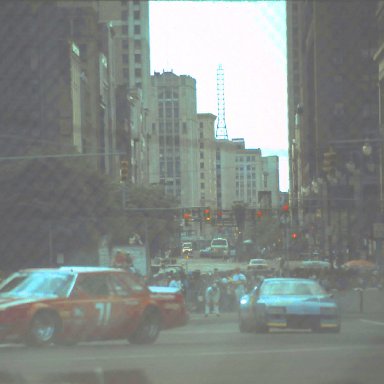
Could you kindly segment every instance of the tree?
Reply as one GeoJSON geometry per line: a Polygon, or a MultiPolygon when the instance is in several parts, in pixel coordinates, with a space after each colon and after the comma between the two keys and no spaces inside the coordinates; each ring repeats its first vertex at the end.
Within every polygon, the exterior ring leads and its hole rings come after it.
{"type": "Polygon", "coordinates": [[[111,182],[107,177],[97,172],[88,161],[78,157],[74,156],[53,157],[37,156],[20,160],[4,161],[0,163],[0,214],[2,219],[0,223],[0,235],[2,240],[0,244],[0,269],[16,269],[22,267],[47,265],[53,262],[57,253],[69,253],[75,250],[86,248],[96,250],[99,237],[108,230],[108,220],[117,207],[117,203],[111,182]]]}
{"type": "MultiPolygon", "coordinates": [[[[149,249],[151,257],[157,254],[159,251],[169,249],[172,245],[172,241],[179,232],[179,212],[175,205],[175,200],[167,196],[159,186],[155,186],[145,187],[133,185],[129,187],[129,197],[126,212],[128,231],[131,233],[138,233],[142,239],[149,241],[149,249]]],[[[121,232],[114,232],[113,242],[122,242],[126,241],[126,234],[121,232]]]]}

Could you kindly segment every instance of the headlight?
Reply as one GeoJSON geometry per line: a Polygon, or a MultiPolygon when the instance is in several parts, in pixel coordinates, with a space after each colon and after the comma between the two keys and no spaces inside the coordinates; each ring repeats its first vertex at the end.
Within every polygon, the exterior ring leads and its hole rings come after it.
{"type": "Polygon", "coordinates": [[[249,302],[248,297],[242,297],[240,300],[240,304],[243,305],[247,304],[249,302]]]}

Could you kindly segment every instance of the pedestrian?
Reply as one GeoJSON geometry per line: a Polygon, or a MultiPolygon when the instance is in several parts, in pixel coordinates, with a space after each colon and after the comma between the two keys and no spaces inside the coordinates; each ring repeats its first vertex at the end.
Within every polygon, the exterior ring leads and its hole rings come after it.
{"type": "Polygon", "coordinates": [[[245,287],[246,287],[247,280],[245,275],[241,272],[240,268],[236,268],[235,271],[234,275],[232,277],[232,284],[234,288],[236,298],[236,302],[237,306],[239,305],[241,297],[246,293],[245,287]]]}
{"type": "Polygon", "coordinates": [[[175,273],[170,281],[168,286],[170,287],[177,288],[181,291],[183,291],[183,285],[179,274],[177,273],[175,273]]]}
{"type": "Polygon", "coordinates": [[[205,293],[205,317],[209,317],[208,316],[211,312],[211,308],[213,309],[213,313],[218,317],[220,316],[219,308],[220,294],[220,290],[217,283],[216,282],[211,285],[208,286],[205,293]]]}

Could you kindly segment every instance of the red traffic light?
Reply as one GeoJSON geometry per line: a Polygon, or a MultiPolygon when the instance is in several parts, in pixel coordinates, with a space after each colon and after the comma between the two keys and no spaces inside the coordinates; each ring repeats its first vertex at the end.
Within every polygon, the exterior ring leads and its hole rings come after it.
{"type": "Polygon", "coordinates": [[[259,211],[256,211],[256,215],[259,219],[260,218],[263,216],[263,212],[261,210],[257,210],[259,211]]]}
{"type": "Polygon", "coordinates": [[[191,219],[191,214],[189,213],[183,213],[183,219],[187,220],[191,219]]]}
{"type": "Polygon", "coordinates": [[[284,212],[288,212],[289,210],[289,203],[288,205],[287,203],[282,206],[282,211],[284,212]]]}
{"type": "Polygon", "coordinates": [[[294,232],[291,234],[292,239],[296,239],[298,235],[296,234],[298,233],[294,232]]]}

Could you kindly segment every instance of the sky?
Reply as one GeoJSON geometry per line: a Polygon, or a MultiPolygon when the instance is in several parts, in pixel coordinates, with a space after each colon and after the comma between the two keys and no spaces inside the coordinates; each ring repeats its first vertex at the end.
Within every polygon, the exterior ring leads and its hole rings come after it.
{"type": "Polygon", "coordinates": [[[244,137],[246,148],[260,148],[263,156],[279,155],[280,191],[287,191],[289,187],[288,174],[288,152],[287,83],[285,1],[175,1],[151,0],[149,4],[150,18],[151,72],[171,71],[177,75],[188,75],[196,79],[197,97],[197,112],[217,114],[218,108],[217,85],[217,67],[222,64],[224,75],[225,119],[229,139],[244,137]]]}

